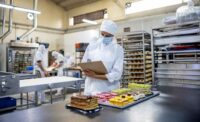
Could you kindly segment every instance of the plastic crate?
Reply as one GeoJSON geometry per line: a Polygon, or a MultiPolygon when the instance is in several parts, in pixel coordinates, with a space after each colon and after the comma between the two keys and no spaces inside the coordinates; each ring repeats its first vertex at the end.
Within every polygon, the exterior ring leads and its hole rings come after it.
{"type": "Polygon", "coordinates": [[[0,111],[11,110],[16,109],[16,108],[17,102],[16,104],[17,100],[15,98],[9,97],[2,97],[4,98],[0,98],[0,111]]]}
{"type": "Polygon", "coordinates": [[[27,66],[26,69],[28,71],[32,71],[34,69],[33,66],[27,66]]]}

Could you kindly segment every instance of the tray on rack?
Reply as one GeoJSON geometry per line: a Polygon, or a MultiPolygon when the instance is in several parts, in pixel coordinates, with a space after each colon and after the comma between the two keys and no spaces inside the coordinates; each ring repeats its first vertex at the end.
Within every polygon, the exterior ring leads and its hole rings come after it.
{"type": "Polygon", "coordinates": [[[103,108],[102,106],[98,106],[98,107],[94,109],[86,110],[74,107],[69,104],[66,104],[65,107],[66,109],[70,109],[70,110],[81,114],[88,115],[96,114],[100,112],[103,108]]]}
{"type": "Polygon", "coordinates": [[[148,95],[145,97],[133,102],[133,103],[128,104],[124,106],[119,106],[113,105],[108,102],[105,102],[99,103],[100,105],[105,106],[116,108],[120,109],[124,109],[138,104],[152,98],[158,96],[159,94],[159,92],[153,92],[153,94],[149,95],[148,95]]]}

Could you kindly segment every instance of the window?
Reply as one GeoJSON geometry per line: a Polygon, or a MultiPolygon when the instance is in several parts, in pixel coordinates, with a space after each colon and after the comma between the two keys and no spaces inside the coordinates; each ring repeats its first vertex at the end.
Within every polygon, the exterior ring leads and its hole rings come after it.
{"type": "Polygon", "coordinates": [[[69,19],[69,24],[70,26],[80,24],[85,22],[81,21],[84,19],[92,20],[91,21],[103,19],[108,16],[107,14],[107,10],[105,9],[101,9],[103,10],[100,10],[84,14],[76,16],[73,17],[69,19]]]}

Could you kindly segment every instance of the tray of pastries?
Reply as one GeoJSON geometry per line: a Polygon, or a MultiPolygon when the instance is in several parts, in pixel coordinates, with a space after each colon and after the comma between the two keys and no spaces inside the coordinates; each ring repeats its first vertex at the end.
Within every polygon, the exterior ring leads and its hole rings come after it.
{"type": "Polygon", "coordinates": [[[103,107],[99,106],[97,97],[93,96],[77,95],[73,95],[70,100],[70,103],[66,104],[66,109],[68,109],[84,114],[93,114],[99,112],[102,108],[103,107]]]}

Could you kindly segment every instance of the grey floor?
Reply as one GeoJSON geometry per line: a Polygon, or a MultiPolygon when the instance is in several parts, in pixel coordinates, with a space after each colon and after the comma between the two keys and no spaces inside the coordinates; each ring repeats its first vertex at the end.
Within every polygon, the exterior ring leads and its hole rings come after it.
{"type": "Polygon", "coordinates": [[[71,111],[65,108],[66,102],[62,102],[56,103],[52,105],[44,105],[44,106],[26,110],[17,112],[13,112],[6,114],[0,116],[0,121],[5,122],[19,121],[22,122],[34,121],[39,122],[65,122],[69,120],[71,122],[200,122],[200,89],[191,89],[172,87],[161,87],[157,89],[160,91],[160,95],[156,97],[134,106],[128,108],[123,110],[107,107],[103,107],[103,110],[99,114],[92,116],[88,117],[71,111]]]}

